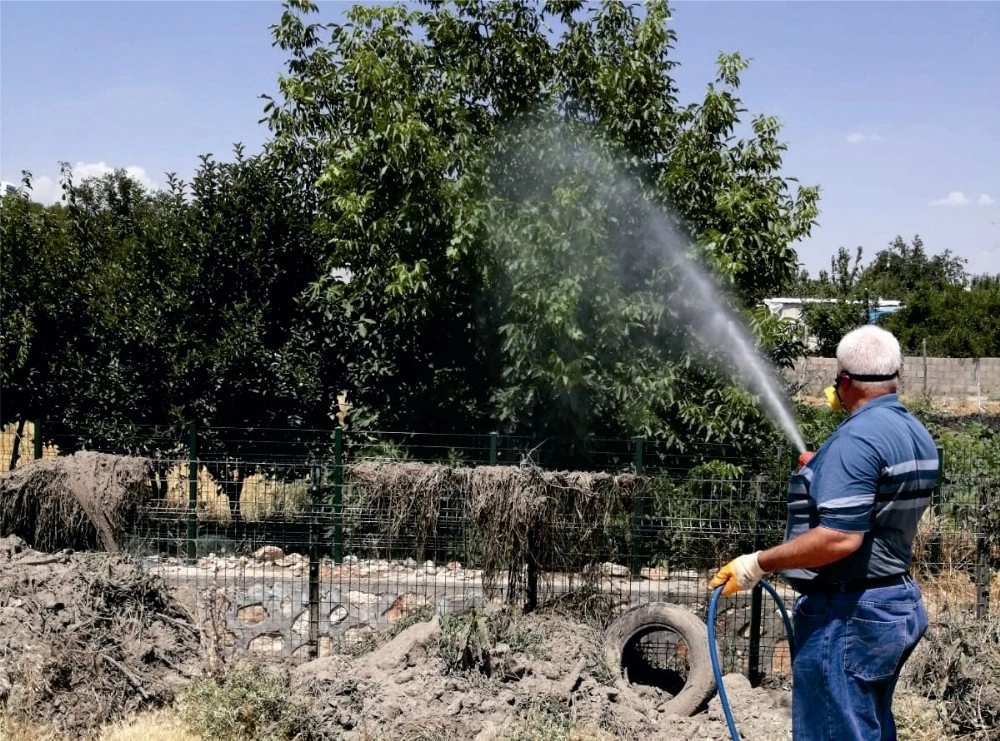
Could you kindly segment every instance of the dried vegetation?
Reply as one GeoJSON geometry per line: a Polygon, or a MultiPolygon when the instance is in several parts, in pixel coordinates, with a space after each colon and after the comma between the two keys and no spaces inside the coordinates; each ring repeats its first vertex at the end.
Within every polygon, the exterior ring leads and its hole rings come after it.
{"type": "Polygon", "coordinates": [[[172,700],[178,690],[200,671],[200,635],[188,612],[164,589],[161,582],[125,555],[104,553],[44,553],[30,549],[17,537],[0,538],[0,637],[5,649],[0,655],[0,713],[9,725],[43,722],[67,738],[85,739],[94,736],[100,726],[146,708],[158,707],[172,700]]]}

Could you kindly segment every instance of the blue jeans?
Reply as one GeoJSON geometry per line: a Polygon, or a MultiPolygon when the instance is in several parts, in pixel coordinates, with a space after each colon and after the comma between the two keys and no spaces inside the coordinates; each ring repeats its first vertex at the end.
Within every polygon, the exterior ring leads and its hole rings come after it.
{"type": "Polygon", "coordinates": [[[794,633],[795,649],[792,698],[793,734],[794,741],[896,741],[896,728],[891,709],[892,697],[903,665],[927,629],[927,615],[918,585],[908,576],[903,584],[845,593],[804,595],[796,600],[794,608],[794,633]]]}

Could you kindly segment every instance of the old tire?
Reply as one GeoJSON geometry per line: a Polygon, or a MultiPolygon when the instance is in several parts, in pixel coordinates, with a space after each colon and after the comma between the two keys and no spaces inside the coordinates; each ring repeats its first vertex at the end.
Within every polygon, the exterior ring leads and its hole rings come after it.
{"type": "Polygon", "coordinates": [[[653,631],[668,630],[677,634],[687,646],[688,675],[681,691],[663,705],[663,712],[682,716],[690,716],[699,711],[715,693],[716,687],[711,662],[706,624],[688,609],[674,604],[658,602],[633,608],[616,619],[605,631],[605,659],[620,689],[628,691],[632,688],[622,674],[624,654],[630,643],[653,631]]]}

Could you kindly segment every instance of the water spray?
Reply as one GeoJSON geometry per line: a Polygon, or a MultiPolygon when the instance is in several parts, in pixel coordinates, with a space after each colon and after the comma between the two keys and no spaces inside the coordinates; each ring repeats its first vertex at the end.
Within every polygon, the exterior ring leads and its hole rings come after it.
{"type": "MultiPolygon", "coordinates": [[[[660,247],[682,276],[681,284],[694,291],[703,303],[698,313],[688,311],[686,318],[699,328],[701,342],[720,351],[735,367],[741,380],[759,396],[766,412],[778,424],[798,453],[805,453],[806,446],[771,366],[758,353],[751,335],[729,306],[723,301],[713,280],[686,253],[687,240],[677,227],[672,224],[639,193],[634,194],[644,205],[646,229],[651,240],[660,247]]],[[[625,183],[626,187],[634,190],[632,185],[625,183]]]]}
{"type": "MultiPolygon", "coordinates": [[[[553,140],[554,147],[546,156],[563,157],[589,181],[588,187],[595,187],[609,208],[619,203],[633,214],[620,214],[639,232],[623,234],[629,241],[616,245],[623,284],[641,284],[644,276],[633,269],[651,258],[664,267],[674,269],[677,278],[675,291],[692,294],[686,300],[670,301],[670,307],[695,329],[694,334],[704,346],[721,354],[735,371],[734,375],[759,398],[763,410],[780,428],[798,453],[805,452],[806,446],[773,368],[758,352],[753,337],[735,310],[728,305],[714,279],[687,254],[692,239],[669,216],[660,205],[651,201],[635,182],[624,175],[609,152],[602,154],[598,145],[584,144],[585,137],[578,132],[558,127],[549,131],[542,129],[537,136],[553,140]]],[[[541,182],[534,178],[528,186],[531,192],[517,195],[527,200],[561,188],[560,180],[549,181],[550,174],[561,172],[558,161],[552,161],[540,172],[541,182]]]]}

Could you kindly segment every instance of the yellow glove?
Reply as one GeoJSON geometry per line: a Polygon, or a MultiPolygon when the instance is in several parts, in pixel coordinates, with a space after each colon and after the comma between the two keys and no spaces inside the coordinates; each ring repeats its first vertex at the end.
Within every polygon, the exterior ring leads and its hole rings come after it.
{"type": "Polygon", "coordinates": [[[712,590],[724,584],[722,596],[730,596],[739,591],[753,588],[760,580],[765,575],[758,562],[759,551],[754,553],[740,556],[719,569],[709,582],[712,590]]]}

